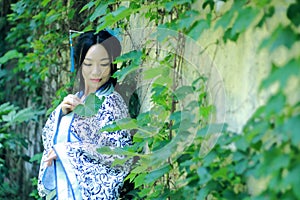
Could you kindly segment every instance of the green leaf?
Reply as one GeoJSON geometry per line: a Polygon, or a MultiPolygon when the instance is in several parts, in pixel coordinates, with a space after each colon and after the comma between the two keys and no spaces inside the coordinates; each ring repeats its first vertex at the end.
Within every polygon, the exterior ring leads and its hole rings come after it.
{"type": "Polygon", "coordinates": [[[214,161],[218,157],[215,151],[210,151],[203,159],[203,166],[210,166],[214,161]]]}
{"type": "Polygon", "coordinates": [[[171,88],[171,86],[173,82],[172,80],[174,80],[169,76],[160,76],[156,79],[155,79],[153,83],[157,85],[161,85],[167,87],[167,88],[171,88]]]}
{"type": "Polygon", "coordinates": [[[136,188],[144,184],[145,184],[145,180],[144,182],[146,174],[144,173],[139,174],[136,178],[135,176],[134,182],[135,188],[136,188]]]}
{"type": "Polygon", "coordinates": [[[274,15],[275,11],[275,10],[274,6],[270,6],[264,13],[263,17],[261,19],[257,24],[257,27],[262,28],[262,27],[265,23],[267,19],[272,17],[274,15]]]}
{"type": "Polygon", "coordinates": [[[263,8],[268,5],[269,5],[271,0],[254,0],[255,3],[258,7],[263,8]]]}
{"type": "Polygon", "coordinates": [[[120,130],[125,129],[134,129],[138,128],[137,121],[136,119],[128,118],[125,118],[118,120],[111,124],[106,125],[102,128],[101,129],[100,131],[106,131],[111,132],[120,130]]]}
{"type": "Polygon", "coordinates": [[[147,126],[149,122],[150,124],[151,120],[150,112],[148,111],[149,112],[140,113],[137,117],[137,122],[138,126],[143,127],[143,126],[147,126]]]}
{"type": "Polygon", "coordinates": [[[209,28],[210,28],[210,26],[207,20],[204,20],[202,19],[196,22],[196,23],[191,29],[188,33],[188,37],[189,35],[192,39],[197,40],[198,40],[198,39],[201,35],[203,31],[209,28]]]}
{"type": "Polygon", "coordinates": [[[181,14],[178,18],[176,22],[178,29],[177,27],[177,31],[184,30],[189,30],[189,29],[195,22],[199,15],[199,12],[195,10],[190,10],[188,11],[187,11],[183,13],[181,13],[181,14]]]}
{"type": "Polygon", "coordinates": [[[0,116],[6,114],[7,114],[13,110],[14,110],[18,109],[13,105],[10,104],[10,102],[7,102],[0,105],[0,116]]]}
{"type": "Polygon", "coordinates": [[[43,0],[41,3],[42,6],[45,7],[46,7],[51,0],[43,0]]]}
{"type": "Polygon", "coordinates": [[[205,186],[206,187],[201,188],[198,193],[196,200],[201,200],[208,199],[206,198],[210,191],[210,189],[205,186]]]}
{"type": "Polygon", "coordinates": [[[208,119],[214,112],[215,108],[213,105],[208,105],[210,106],[204,106],[200,108],[200,116],[204,118],[204,119],[208,119]]]}
{"type": "MultiPolygon", "coordinates": [[[[246,5],[246,0],[240,0],[238,1],[234,1],[233,5],[232,6],[225,14],[220,17],[216,23],[214,28],[215,30],[220,27],[221,27],[225,30],[229,30],[227,29],[231,28],[232,22],[235,22],[232,20],[237,20],[238,21],[238,25],[239,27],[241,23],[239,23],[245,21],[242,19],[241,21],[237,19],[236,19],[236,15],[243,7],[245,3],[246,5]]],[[[230,34],[233,35],[237,35],[235,34],[230,34]]],[[[247,13],[243,13],[241,14],[245,14],[247,13]]]]}
{"type": "Polygon", "coordinates": [[[280,172],[280,170],[288,167],[291,159],[289,155],[288,154],[284,154],[281,149],[275,148],[273,148],[269,150],[264,152],[263,155],[263,162],[259,170],[261,170],[261,173],[265,176],[271,175],[275,173],[280,172]]]}
{"type": "Polygon", "coordinates": [[[223,37],[223,41],[226,42],[229,40],[236,42],[238,38],[240,33],[234,33],[232,32],[232,28],[228,28],[225,32],[223,37]]]}
{"type": "Polygon", "coordinates": [[[58,19],[61,15],[61,13],[57,13],[57,12],[56,10],[52,10],[48,13],[47,13],[45,21],[45,25],[48,25],[52,23],[58,19]]]}
{"type": "Polygon", "coordinates": [[[240,151],[237,151],[233,153],[233,161],[237,161],[236,162],[241,160],[245,158],[246,157],[245,153],[240,151]]]}
{"type": "Polygon", "coordinates": [[[247,160],[241,159],[243,160],[238,161],[237,163],[234,167],[236,173],[239,174],[243,174],[247,168],[248,164],[247,160]]]}
{"type": "Polygon", "coordinates": [[[142,187],[141,190],[139,187],[139,191],[138,194],[139,198],[143,199],[147,197],[149,198],[149,193],[151,193],[152,188],[148,187],[150,188],[146,188],[142,187]]]}
{"type": "Polygon", "coordinates": [[[170,1],[172,2],[168,2],[164,5],[164,9],[165,8],[167,12],[170,12],[176,4],[176,1],[170,1]]]}
{"type": "Polygon", "coordinates": [[[17,110],[13,110],[6,115],[3,115],[2,117],[3,121],[7,122],[9,126],[15,123],[21,123],[30,120],[34,119],[39,115],[43,114],[44,112],[45,111],[40,111],[34,110],[30,107],[21,110],[17,112],[15,111],[17,110]]]}
{"type": "Polygon", "coordinates": [[[283,66],[281,67],[279,67],[273,64],[272,69],[270,74],[267,78],[262,81],[260,88],[262,88],[266,89],[271,85],[278,81],[279,81],[280,85],[280,88],[283,89],[286,87],[288,81],[292,76],[299,77],[300,75],[300,57],[297,59],[295,59],[295,58],[291,60],[283,66]]]}
{"type": "Polygon", "coordinates": [[[265,108],[265,118],[269,118],[271,114],[277,114],[281,113],[285,105],[286,99],[285,95],[280,92],[280,93],[277,94],[272,96],[268,101],[265,108]]]}
{"type": "Polygon", "coordinates": [[[116,131],[121,130],[120,127],[117,126],[116,122],[113,122],[113,123],[105,125],[105,126],[100,129],[101,132],[107,131],[108,132],[112,132],[116,131]]]}
{"type": "Polygon", "coordinates": [[[182,86],[178,88],[177,88],[174,93],[175,97],[179,100],[180,100],[184,99],[187,95],[192,94],[194,91],[192,86],[182,86]]]}
{"type": "Polygon", "coordinates": [[[162,6],[167,10],[165,11],[170,12],[173,8],[174,7],[178,5],[181,5],[187,3],[192,3],[192,1],[190,0],[176,0],[178,1],[173,1],[167,2],[162,6]]]}
{"type": "Polygon", "coordinates": [[[44,111],[39,111],[33,110],[33,109],[29,107],[30,108],[21,109],[23,110],[18,111],[14,117],[14,122],[19,123],[33,119],[37,117],[37,115],[40,115],[44,113],[44,111]]]}
{"type": "Polygon", "coordinates": [[[247,152],[245,151],[249,148],[249,144],[247,140],[243,137],[239,137],[235,143],[237,149],[242,151],[247,152]]]}
{"type": "Polygon", "coordinates": [[[204,9],[208,6],[209,6],[211,11],[214,10],[215,1],[213,0],[207,0],[203,3],[202,8],[204,9]]]}
{"type": "Polygon", "coordinates": [[[205,184],[210,181],[212,177],[211,176],[205,167],[200,167],[197,169],[197,173],[200,179],[199,184],[205,184]]]}
{"type": "Polygon", "coordinates": [[[113,25],[117,22],[133,13],[139,9],[134,9],[125,7],[123,6],[119,6],[118,9],[113,12],[106,15],[99,20],[100,24],[97,27],[97,31],[99,31],[107,27],[111,27],[113,25]]]}
{"type": "Polygon", "coordinates": [[[241,10],[239,10],[238,15],[234,23],[232,28],[231,33],[232,36],[245,31],[255,19],[257,16],[259,12],[259,10],[249,7],[246,8],[241,10]]]}
{"type": "MultiPolygon", "coordinates": [[[[265,133],[268,131],[269,127],[269,123],[267,120],[263,120],[258,123],[250,121],[248,123],[249,128],[248,130],[246,126],[244,129],[245,135],[247,141],[251,141],[252,145],[253,144],[257,143],[261,141],[264,134],[265,133]]],[[[265,118],[265,116],[260,116],[263,118],[265,118]]],[[[256,120],[255,116],[253,119],[256,120]]],[[[261,107],[260,109],[262,109],[261,107]]],[[[263,110],[265,110],[264,108],[263,110]]],[[[264,114],[266,114],[265,112],[264,114]]]]}
{"type": "Polygon", "coordinates": [[[113,77],[118,79],[119,82],[122,82],[128,74],[129,74],[139,68],[139,67],[141,63],[142,52],[134,50],[134,51],[129,52],[118,57],[115,61],[115,63],[125,62],[129,62],[130,63],[129,66],[124,67],[114,73],[113,77]]]}
{"type": "Polygon", "coordinates": [[[281,46],[284,46],[289,49],[299,40],[299,34],[296,34],[290,26],[283,27],[282,25],[278,25],[278,27],[266,38],[262,41],[258,49],[260,50],[263,48],[268,48],[270,52],[271,53],[281,46]]]}
{"type": "Polygon", "coordinates": [[[44,153],[39,153],[37,154],[36,154],[32,157],[30,157],[32,158],[28,161],[31,162],[37,161],[39,164],[42,158],[43,154],[44,153]]]}
{"type": "Polygon", "coordinates": [[[176,111],[171,114],[169,119],[175,121],[176,122],[180,122],[181,120],[182,112],[180,111],[176,111]]]}
{"type": "Polygon", "coordinates": [[[142,51],[134,50],[117,57],[114,63],[128,62],[126,61],[130,60],[140,60],[142,55],[142,51]]]}
{"type": "Polygon", "coordinates": [[[128,74],[129,74],[133,72],[138,69],[139,65],[130,65],[128,66],[123,68],[114,73],[113,77],[118,79],[119,82],[122,82],[128,74]]]}
{"type": "Polygon", "coordinates": [[[131,174],[140,174],[146,172],[146,171],[148,167],[146,165],[143,165],[135,167],[132,171],[131,169],[131,174]]]}
{"type": "Polygon", "coordinates": [[[113,16],[117,18],[124,18],[126,16],[130,13],[130,9],[124,6],[120,6],[118,9],[113,12],[112,13],[113,16]]]}
{"type": "Polygon", "coordinates": [[[219,179],[223,180],[227,180],[228,178],[228,171],[231,170],[230,168],[226,166],[227,167],[223,167],[214,172],[212,176],[214,180],[219,179]]]}
{"type": "Polygon", "coordinates": [[[17,50],[11,50],[7,52],[1,57],[0,58],[0,64],[3,64],[12,59],[19,58],[23,57],[23,54],[18,52],[17,50]]]}
{"type": "Polygon", "coordinates": [[[300,2],[298,1],[299,2],[290,5],[287,11],[287,16],[295,26],[299,26],[300,24],[300,11],[299,13],[300,7],[300,2]]]}
{"type": "Polygon", "coordinates": [[[118,126],[119,127],[122,129],[134,129],[138,127],[137,124],[137,120],[135,119],[129,118],[126,118],[116,121],[116,123],[118,126]]]}
{"type": "MultiPolygon", "coordinates": [[[[93,1],[91,1],[84,6],[82,8],[79,13],[80,13],[86,10],[87,9],[88,9],[92,8],[95,4],[95,2],[93,1]]],[[[99,6],[98,5],[98,7],[99,7],[99,6]]]]}
{"type": "Polygon", "coordinates": [[[160,67],[151,68],[142,72],[143,74],[143,79],[145,80],[152,79],[156,77],[161,76],[165,74],[168,74],[169,73],[169,69],[168,67],[158,66],[160,67]]]}
{"type": "Polygon", "coordinates": [[[294,116],[288,119],[287,120],[284,124],[283,130],[282,134],[287,134],[289,135],[291,139],[291,143],[296,147],[298,147],[300,143],[300,133],[298,128],[296,128],[300,123],[300,115],[296,115],[298,116],[294,116]]]}
{"type": "Polygon", "coordinates": [[[91,93],[91,94],[87,96],[84,104],[81,104],[75,107],[74,112],[75,113],[81,116],[85,116],[89,117],[94,115],[97,114],[103,103],[105,99],[104,95],[100,100],[94,93],[91,93]]]}
{"type": "Polygon", "coordinates": [[[220,27],[224,28],[222,29],[227,29],[231,23],[231,22],[233,19],[234,15],[234,11],[231,10],[227,12],[222,16],[221,17],[216,23],[214,28],[215,30],[220,27]]]}
{"type": "Polygon", "coordinates": [[[6,69],[0,69],[0,80],[3,80],[5,76],[6,77],[9,73],[6,69]]]}
{"type": "Polygon", "coordinates": [[[299,188],[300,182],[299,176],[300,172],[299,162],[298,165],[296,163],[288,174],[286,178],[291,183],[292,189],[294,193],[298,200],[299,198],[300,200],[300,192],[299,188]]]}
{"type": "Polygon", "coordinates": [[[99,4],[93,13],[90,17],[90,21],[94,21],[97,17],[101,17],[105,15],[107,10],[108,4],[100,4],[100,6],[99,4]]]}
{"type": "Polygon", "coordinates": [[[161,177],[165,174],[166,174],[171,170],[171,166],[169,165],[167,165],[163,167],[155,170],[153,171],[152,171],[146,175],[144,180],[145,184],[149,184],[152,183],[161,177]]]}
{"type": "MultiPolygon", "coordinates": [[[[132,157],[133,156],[143,156],[141,155],[140,155],[134,152],[130,151],[125,148],[115,147],[103,146],[99,148],[98,147],[97,152],[98,152],[102,154],[111,155],[124,155],[132,157]]],[[[124,160],[126,159],[121,159],[124,160]]]]}

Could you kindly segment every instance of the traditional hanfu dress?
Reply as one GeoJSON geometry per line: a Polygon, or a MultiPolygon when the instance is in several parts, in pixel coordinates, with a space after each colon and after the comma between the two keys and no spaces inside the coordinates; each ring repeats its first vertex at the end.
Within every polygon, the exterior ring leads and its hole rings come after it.
{"type": "Polygon", "coordinates": [[[80,116],[73,112],[63,116],[60,105],[53,111],[46,123],[42,133],[44,149],[43,156],[41,162],[38,180],[38,187],[39,195],[48,199],[56,199],[63,200],[72,199],[76,200],[81,199],[96,199],[111,200],[118,199],[120,191],[123,185],[123,181],[130,169],[130,161],[123,165],[110,166],[116,158],[122,159],[122,156],[112,155],[103,155],[96,151],[101,146],[119,147],[123,147],[131,144],[131,137],[128,130],[123,130],[112,132],[98,132],[102,127],[119,119],[128,117],[128,110],[126,105],[120,94],[115,91],[112,84],[108,82],[95,93],[100,98],[105,96],[105,99],[97,114],[91,117],[80,116]],[[47,166],[44,161],[52,148],[53,148],[57,156],[57,158],[51,166],[47,166]]]}

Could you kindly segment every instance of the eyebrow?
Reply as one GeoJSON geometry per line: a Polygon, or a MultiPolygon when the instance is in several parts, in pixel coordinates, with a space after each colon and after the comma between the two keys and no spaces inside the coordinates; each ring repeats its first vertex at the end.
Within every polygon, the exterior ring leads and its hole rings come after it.
{"type": "MultiPolygon", "coordinates": [[[[109,58],[108,58],[103,58],[99,61],[110,60],[109,58]]],[[[92,61],[94,59],[88,58],[86,58],[84,59],[92,61]]]]}

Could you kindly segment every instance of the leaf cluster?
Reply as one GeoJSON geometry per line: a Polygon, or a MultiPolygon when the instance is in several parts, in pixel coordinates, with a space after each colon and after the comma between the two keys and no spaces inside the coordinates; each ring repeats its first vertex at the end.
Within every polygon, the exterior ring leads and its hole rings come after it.
{"type": "MultiPolygon", "coordinates": [[[[243,128],[241,133],[234,133],[227,130],[225,124],[212,124],[209,120],[215,109],[207,100],[207,92],[204,86],[208,77],[198,76],[195,81],[191,80],[191,84],[179,85],[178,80],[184,67],[177,49],[167,55],[158,52],[152,53],[150,49],[139,47],[115,60],[121,67],[115,75],[121,82],[129,75],[138,71],[145,80],[149,80],[150,103],[149,110],[136,114],[134,118],[124,119],[106,127],[102,130],[111,131],[122,129],[133,129],[133,146],[117,150],[103,149],[98,151],[109,154],[124,154],[136,158],[135,166],[127,178],[135,187],[125,195],[135,199],[233,199],[299,199],[299,146],[300,140],[297,128],[299,124],[299,101],[291,103],[286,89],[290,82],[299,81],[300,69],[300,53],[294,53],[283,63],[279,64],[274,61],[270,73],[261,83],[260,90],[264,91],[278,85],[277,89],[267,101],[250,118],[243,128]],[[259,190],[252,189],[256,185],[263,185],[259,190]],[[187,102],[184,107],[179,106],[181,102],[187,102]],[[197,97],[190,101],[191,94],[197,97]],[[155,60],[157,65],[148,64],[155,60]]],[[[158,42],[170,45],[169,41],[175,41],[174,48],[182,46],[181,35],[197,40],[209,30],[221,31],[220,38],[216,38],[216,43],[239,43],[242,36],[249,30],[261,30],[267,28],[270,21],[276,19],[278,0],[257,0],[219,1],[207,0],[199,2],[191,0],[124,1],[104,0],[95,0],[87,2],[71,1],[53,1],[47,0],[39,1],[21,0],[11,5],[12,12],[6,16],[11,28],[6,38],[5,51],[0,51],[0,82],[2,86],[16,77],[15,87],[0,91],[0,97],[7,97],[11,93],[24,94],[22,102],[30,98],[33,102],[42,103],[42,91],[46,85],[51,85],[48,80],[67,70],[69,56],[63,52],[68,52],[68,29],[80,28],[84,30],[96,29],[98,31],[108,27],[120,27],[126,32],[134,15],[148,19],[147,25],[175,31],[173,35],[166,31],[157,33],[156,38],[158,42]],[[218,7],[224,3],[224,9],[218,7]]],[[[257,52],[265,51],[269,57],[282,48],[289,53],[299,46],[299,13],[300,1],[291,2],[286,2],[280,5],[287,19],[285,23],[280,22],[268,33],[258,46],[257,52]]],[[[18,124],[33,116],[30,109],[20,110],[10,104],[1,104],[1,149],[11,149],[9,142],[13,141],[26,146],[26,142],[12,134],[5,133],[12,124],[18,124]]],[[[54,108],[68,92],[64,81],[59,80],[57,87],[56,99],[52,102],[54,108]]],[[[10,185],[3,183],[1,187],[2,194],[15,194],[18,189],[16,185],[10,185]]],[[[94,106],[92,100],[89,106],[83,105],[78,112],[85,114],[87,109],[91,113],[90,107],[94,106]]],[[[0,165],[1,175],[8,172],[1,155],[0,165]]]]}
{"type": "MultiPolygon", "coordinates": [[[[292,78],[299,78],[299,55],[293,57],[282,65],[274,64],[269,75],[261,84],[261,90],[267,89],[275,84],[279,83],[279,88],[266,103],[255,112],[244,127],[242,133],[233,133],[221,127],[225,126],[207,123],[207,119],[214,111],[213,106],[205,104],[205,90],[200,92],[198,102],[191,102],[186,108],[200,106],[196,122],[192,110],[187,109],[179,111],[177,106],[175,111],[171,104],[184,99],[190,94],[196,91],[193,85],[184,85],[173,90],[174,79],[169,78],[175,66],[171,64],[177,55],[168,55],[155,67],[144,67],[140,75],[147,79],[152,80],[151,89],[151,107],[149,111],[139,114],[136,119],[125,119],[108,126],[103,130],[112,131],[120,129],[135,129],[136,133],[133,138],[134,143],[132,147],[118,151],[99,151],[112,154],[117,152],[130,156],[136,156],[138,160],[128,179],[134,183],[135,189],[128,193],[136,199],[186,199],[186,197],[193,199],[299,199],[299,194],[296,188],[299,183],[299,179],[295,178],[299,170],[299,160],[296,156],[299,152],[299,138],[296,126],[299,122],[299,102],[290,104],[287,100],[286,86],[292,78]],[[200,149],[205,143],[210,147],[209,140],[213,138],[218,138],[213,148],[206,155],[200,149]],[[189,131],[190,126],[198,129],[196,136],[189,131]],[[264,186],[259,189],[254,190],[256,184],[264,186]],[[190,136],[193,141],[189,143],[185,142],[190,136]]],[[[276,2],[271,0],[259,1],[240,1],[224,2],[228,6],[224,11],[217,10],[216,1],[208,0],[202,3],[202,14],[197,10],[192,10],[191,1],[147,1],[142,6],[136,5],[135,1],[130,2],[126,8],[117,4],[114,12],[107,17],[99,15],[100,23],[98,31],[107,26],[118,26],[126,29],[128,17],[138,13],[153,22],[159,27],[173,30],[184,33],[194,39],[200,38],[202,33],[209,29],[223,29],[223,35],[217,42],[239,42],[239,38],[247,31],[264,27],[275,15],[276,2]]],[[[287,5],[287,16],[290,21],[285,24],[279,24],[259,45],[258,51],[266,49],[270,55],[279,48],[284,47],[288,50],[292,50],[299,39],[297,10],[298,2],[287,5]]],[[[145,55],[138,56],[133,51],[118,61],[144,58],[146,62],[152,59],[146,51],[141,52],[145,55]]],[[[117,75],[122,79],[139,67],[129,64],[129,68],[121,69],[117,75]]],[[[158,38],[160,42],[165,42],[171,37],[166,33],[160,33],[158,38]]]]}

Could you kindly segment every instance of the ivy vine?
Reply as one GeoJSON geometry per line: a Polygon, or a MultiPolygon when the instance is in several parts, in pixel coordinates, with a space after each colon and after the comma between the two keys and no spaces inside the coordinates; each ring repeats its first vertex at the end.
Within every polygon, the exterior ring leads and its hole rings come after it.
{"type": "MultiPolygon", "coordinates": [[[[124,128],[135,130],[133,137],[134,145],[125,149],[117,149],[113,152],[107,148],[98,149],[103,153],[116,153],[125,154],[129,157],[134,157],[136,161],[133,169],[126,179],[134,185],[123,198],[142,199],[215,199],[300,199],[299,185],[300,163],[299,155],[300,141],[297,126],[300,122],[300,106],[299,99],[293,102],[289,101],[289,95],[286,89],[291,81],[299,83],[300,68],[299,39],[299,12],[300,4],[299,0],[280,3],[274,0],[232,1],[209,0],[201,1],[189,0],[171,1],[167,0],[145,1],[127,1],[95,0],[88,2],[42,0],[38,3],[28,0],[21,0],[11,5],[11,12],[5,17],[11,30],[6,33],[5,50],[1,50],[0,67],[1,86],[16,77],[15,86],[4,86],[15,94],[22,94],[22,99],[17,99],[6,91],[1,91],[1,109],[7,108],[4,114],[0,113],[2,122],[8,119],[5,116],[16,108],[4,103],[11,101],[18,106],[30,99],[36,107],[53,105],[54,108],[66,94],[70,92],[72,76],[67,74],[69,63],[67,29],[95,30],[99,31],[107,27],[120,28],[130,38],[130,23],[135,16],[146,19],[148,25],[164,29],[172,30],[177,34],[171,35],[167,32],[161,32],[157,38],[158,43],[165,44],[175,38],[176,42],[170,54],[157,53],[157,46],[149,47],[132,44],[135,48],[119,57],[116,61],[121,67],[115,75],[121,83],[133,72],[138,72],[140,76],[149,81],[149,110],[140,112],[134,111],[134,117],[119,121],[104,128],[109,131],[124,128]],[[281,47],[291,54],[284,62],[279,64],[272,60],[270,73],[260,84],[260,92],[266,91],[278,84],[276,89],[263,105],[259,107],[247,122],[240,133],[231,132],[222,124],[212,124],[209,119],[215,110],[207,99],[206,81],[208,77],[199,75],[188,84],[180,82],[184,69],[187,65],[180,50],[185,48],[184,35],[198,41],[206,30],[222,31],[220,38],[216,38],[216,44],[232,42],[238,44],[242,35],[248,30],[260,30],[266,28],[269,22],[278,16],[278,4],[285,13],[286,21],[278,19],[278,23],[262,41],[257,51],[266,51],[269,57],[281,47]],[[49,78],[63,73],[66,79],[58,81],[57,92],[51,94],[45,100],[43,90],[49,78]],[[208,137],[214,137],[218,132],[222,132],[213,148],[203,157],[200,152],[201,145],[206,142],[208,137]],[[208,127],[213,127],[219,131],[207,133],[208,127]],[[147,68],[147,64],[156,61],[156,65],[147,68]],[[251,190],[256,185],[260,185],[259,189],[251,190]],[[191,95],[197,98],[190,100],[191,95]]],[[[0,170],[7,171],[2,156],[8,140],[17,140],[12,133],[3,133],[11,129],[4,128],[1,132],[0,145],[1,149],[0,170]]],[[[11,188],[1,182],[1,188],[12,196],[17,193],[18,188],[11,188]]],[[[39,198],[34,190],[30,196],[39,198]]],[[[125,162],[119,159],[115,164],[125,162]]],[[[20,122],[12,120],[12,125],[20,122]]]]}

